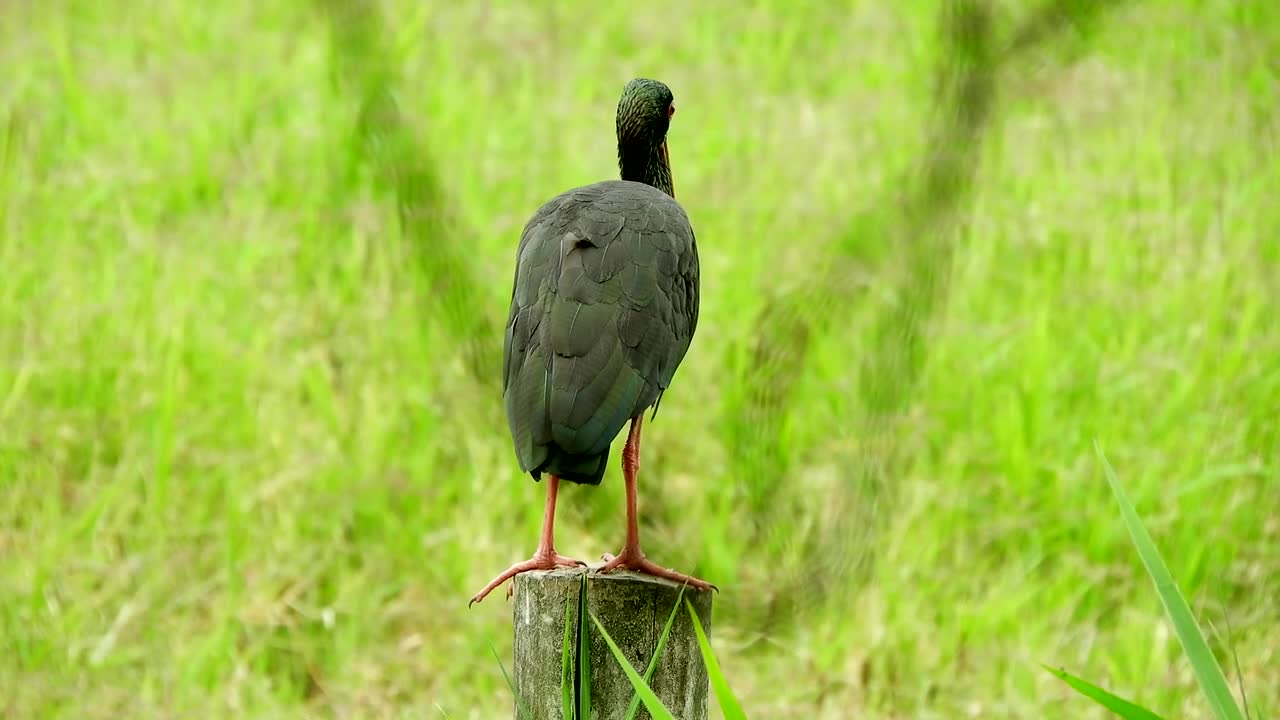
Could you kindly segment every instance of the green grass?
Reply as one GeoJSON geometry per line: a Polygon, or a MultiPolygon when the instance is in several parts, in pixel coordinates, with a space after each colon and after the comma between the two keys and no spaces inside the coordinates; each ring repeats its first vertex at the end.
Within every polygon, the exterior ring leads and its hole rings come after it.
{"type": "Polygon", "coordinates": [[[673,716],[646,682],[634,668],[598,619],[592,614],[592,620],[597,631],[601,633],[615,661],[619,663],[635,691],[642,700],[647,711],[657,720],[674,720],[673,716]]]}
{"type": "Polygon", "coordinates": [[[704,630],[702,622],[690,601],[686,600],[685,605],[691,617],[702,660],[707,670],[710,684],[720,709],[727,720],[746,720],[746,716],[736,696],[728,684],[704,630]]]}
{"type": "MultiPolygon", "coordinates": [[[[1115,472],[1099,445],[1097,453],[1108,483],[1117,500],[1125,526],[1159,597],[1188,662],[1195,674],[1206,703],[1219,720],[1243,720],[1249,716],[1245,689],[1241,686],[1241,702],[1246,710],[1242,712],[1224,674],[1195,617],[1136,510],[1125,493],[1115,472]]],[[[1105,707],[1117,716],[1133,720],[1161,720],[1160,716],[1143,707],[1119,697],[1064,670],[1044,667],[1078,692],[1105,707]]]]}
{"type": "Polygon", "coordinates": [[[1047,670],[1083,696],[1106,708],[1116,716],[1128,720],[1166,720],[1160,716],[1141,706],[1119,697],[1063,670],[1044,666],[1047,670]]]}
{"type": "MultiPolygon", "coordinates": [[[[676,600],[659,636],[651,657],[641,678],[644,683],[649,683],[656,669],[658,662],[662,657],[663,651],[684,597],[685,587],[681,587],[676,600]]],[[[624,714],[624,720],[633,720],[638,712],[641,702],[641,697],[637,694],[629,703],[624,714]]],[[[624,656],[619,662],[626,660],[624,656]]]]}
{"type": "MultiPolygon", "coordinates": [[[[823,5],[677,3],[635,6],[379,3],[383,26],[334,34],[318,3],[127,4],[65,1],[6,4],[0,46],[0,716],[25,718],[496,717],[510,714],[511,694],[488,649],[510,656],[509,612],[500,592],[468,612],[465,600],[500,568],[534,549],[542,490],[517,472],[495,379],[515,245],[524,220],[553,193],[615,174],[612,115],[622,83],[638,74],[668,81],[679,107],[670,139],[677,195],[689,210],[702,252],[703,314],[693,347],[645,438],[640,511],[649,556],[719,584],[714,644],[728,682],[753,718],[1106,717],[1038,665],[1063,666],[1169,717],[1204,717],[1205,706],[1093,460],[1098,437],[1202,624],[1230,627],[1236,652],[1256,718],[1280,715],[1280,526],[1275,519],[1280,453],[1280,208],[1279,204],[1280,11],[1261,1],[1128,2],[1071,31],[1025,32],[1028,3],[996,2],[987,44],[948,35],[934,3],[823,5]],[[985,111],[957,119],[943,111],[985,96],[985,111]],[[758,341],[762,312],[784,316],[758,341]]],[[[623,542],[621,475],[615,462],[601,488],[562,492],[556,543],[568,555],[591,558],[623,542]]]]}

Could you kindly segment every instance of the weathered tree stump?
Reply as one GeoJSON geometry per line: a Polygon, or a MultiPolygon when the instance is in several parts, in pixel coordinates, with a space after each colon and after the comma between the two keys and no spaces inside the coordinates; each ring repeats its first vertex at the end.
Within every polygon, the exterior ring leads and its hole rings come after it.
{"type": "MultiPolygon", "coordinates": [[[[590,617],[594,615],[642,677],[656,649],[663,629],[680,594],[680,584],[625,571],[600,574],[583,569],[528,572],[515,577],[513,603],[514,649],[514,686],[529,715],[528,720],[563,720],[561,679],[567,605],[568,609],[570,654],[573,664],[573,696],[577,699],[579,670],[578,635],[582,577],[586,576],[589,651],[591,720],[622,720],[635,690],[590,617]]],[[[680,720],[706,720],[708,709],[708,678],[690,616],[682,601],[649,685],[666,707],[680,720]]],[[[695,608],[705,631],[710,637],[713,592],[684,588],[684,595],[695,608]]],[[[642,704],[636,718],[650,719],[642,704]]]]}

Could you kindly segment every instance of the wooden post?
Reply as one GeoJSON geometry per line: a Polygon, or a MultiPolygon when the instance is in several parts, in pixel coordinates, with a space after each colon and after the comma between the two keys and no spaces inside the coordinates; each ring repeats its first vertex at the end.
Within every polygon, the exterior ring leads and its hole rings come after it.
{"type": "MultiPolygon", "coordinates": [[[[587,606],[642,677],[653,656],[663,629],[680,593],[679,584],[622,570],[603,574],[582,569],[527,572],[515,577],[513,602],[514,650],[514,685],[529,714],[528,720],[562,720],[562,650],[568,604],[570,656],[573,660],[574,698],[578,692],[578,613],[583,575],[587,577],[587,606]]],[[[682,601],[649,685],[678,720],[706,720],[708,713],[708,678],[689,614],[682,601]]],[[[622,720],[635,690],[588,615],[589,660],[591,673],[591,720],[622,720]]],[[[684,595],[693,605],[710,637],[713,592],[685,588],[684,595]]],[[[650,716],[642,705],[635,718],[649,720],[650,716]]]]}

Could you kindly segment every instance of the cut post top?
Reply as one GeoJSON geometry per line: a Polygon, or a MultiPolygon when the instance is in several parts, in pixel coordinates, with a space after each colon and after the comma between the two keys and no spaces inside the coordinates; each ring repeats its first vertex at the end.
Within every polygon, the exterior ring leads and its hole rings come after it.
{"type": "MultiPolygon", "coordinates": [[[[571,697],[580,702],[583,689],[579,682],[583,663],[589,668],[591,717],[595,720],[622,720],[635,692],[633,686],[593,620],[597,620],[640,676],[644,676],[655,654],[659,656],[648,684],[665,706],[680,720],[706,720],[708,703],[708,678],[685,599],[692,605],[708,638],[711,634],[712,590],[700,590],[661,578],[628,571],[595,572],[589,567],[526,572],[516,577],[512,604],[514,635],[514,684],[530,720],[559,720],[563,718],[566,656],[573,667],[568,676],[571,697]],[[579,628],[585,586],[587,653],[580,651],[579,628]],[[664,642],[661,638],[670,621],[664,642]]],[[[642,705],[635,718],[650,718],[642,705]]]]}

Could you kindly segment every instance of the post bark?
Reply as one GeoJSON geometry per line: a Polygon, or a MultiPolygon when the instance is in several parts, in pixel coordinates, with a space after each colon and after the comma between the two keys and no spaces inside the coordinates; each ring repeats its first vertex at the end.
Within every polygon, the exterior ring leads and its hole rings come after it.
{"type": "MultiPolygon", "coordinates": [[[[562,720],[562,652],[568,610],[572,697],[579,698],[578,620],[584,574],[586,578],[591,720],[622,720],[635,690],[590,617],[594,614],[641,677],[655,653],[663,629],[680,595],[681,586],[673,582],[624,571],[601,574],[581,568],[526,572],[514,578],[513,615],[514,639],[514,683],[517,695],[528,713],[527,720],[562,720]]],[[[706,720],[708,713],[708,678],[690,616],[682,600],[649,686],[678,720],[706,720]]],[[[713,592],[684,588],[684,595],[696,610],[706,634],[710,637],[713,592]]],[[[647,720],[651,717],[642,704],[635,718],[647,720]]],[[[521,720],[519,706],[515,718],[521,720]]]]}

